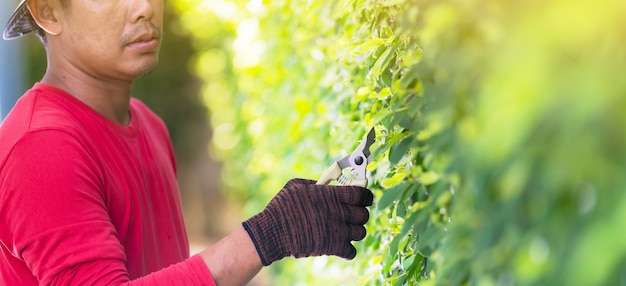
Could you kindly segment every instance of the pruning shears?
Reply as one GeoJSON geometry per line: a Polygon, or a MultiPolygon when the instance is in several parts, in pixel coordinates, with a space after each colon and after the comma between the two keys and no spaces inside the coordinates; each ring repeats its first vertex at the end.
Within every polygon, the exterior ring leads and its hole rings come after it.
{"type": "Polygon", "coordinates": [[[339,160],[332,163],[316,183],[326,185],[333,181],[337,181],[341,185],[349,185],[365,187],[367,186],[366,168],[370,160],[371,153],[369,149],[375,140],[375,132],[372,127],[355,150],[350,154],[339,160]],[[352,176],[347,176],[344,173],[344,169],[350,169],[352,176]]]}

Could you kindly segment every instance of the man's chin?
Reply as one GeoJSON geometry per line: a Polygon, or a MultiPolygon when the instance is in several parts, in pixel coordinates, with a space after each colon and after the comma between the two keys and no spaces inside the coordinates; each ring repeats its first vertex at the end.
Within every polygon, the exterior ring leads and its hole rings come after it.
{"type": "Polygon", "coordinates": [[[149,63],[147,63],[143,64],[135,69],[129,73],[133,80],[136,79],[140,78],[150,73],[155,70],[158,64],[158,60],[156,58],[155,60],[149,63]]]}
{"type": "Polygon", "coordinates": [[[145,76],[149,74],[155,70],[157,66],[156,62],[155,64],[150,67],[151,68],[146,69],[137,76],[137,78],[139,78],[145,76]]]}

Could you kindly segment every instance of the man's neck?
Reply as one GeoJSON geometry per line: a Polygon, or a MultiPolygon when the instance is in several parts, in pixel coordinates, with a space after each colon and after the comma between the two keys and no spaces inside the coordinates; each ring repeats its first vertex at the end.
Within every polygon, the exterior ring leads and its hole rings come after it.
{"type": "Polygon", "coordinates": [[[130,124],[130,115],[129,111],[131,87],[132,81],[119,81],[112,80],[108,81],[94,78],[83,74],[54,72],[48,69],[41,82],[61,89],[67,92],[89,106],[97,112],[109,119],[123,126],[130,124]]]}

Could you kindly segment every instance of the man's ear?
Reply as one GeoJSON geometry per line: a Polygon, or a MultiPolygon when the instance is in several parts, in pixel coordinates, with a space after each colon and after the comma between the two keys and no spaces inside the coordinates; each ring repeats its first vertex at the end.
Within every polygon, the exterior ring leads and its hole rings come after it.
{"type": "Polygon", "coordinates": [[[28,8],[33,18],[39,27],[49,34],[54,35],[59,35],[62,31],[62,27],[61,23],[57,20],[57,13],[60,8],[58,5],[54,6],[54,5],[59,3],[51,3],[51,0],[29,0],[28,3],[28,8]]]}

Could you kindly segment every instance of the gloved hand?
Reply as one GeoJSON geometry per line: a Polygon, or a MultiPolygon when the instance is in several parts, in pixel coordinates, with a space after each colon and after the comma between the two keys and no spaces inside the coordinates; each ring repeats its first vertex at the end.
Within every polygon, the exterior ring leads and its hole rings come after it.
{"type": "Polygon", "coordinates": [[[349,259],[356,257],[356,250],[350,242],[361,240],[365,237],[366,231],[363,225],[369,220],[369,213],[365,206],[371,206],[373,199],[371,191],[362,187],[317,185],[315,181],[302,179],[291,179],[270,202],[262,212],[243,222],[243,226],[250,236],[265,267],[275,261],[287,256],[302,257],[328,255],[334,255],[349,259]]]}

